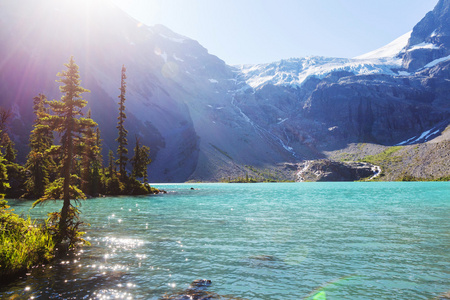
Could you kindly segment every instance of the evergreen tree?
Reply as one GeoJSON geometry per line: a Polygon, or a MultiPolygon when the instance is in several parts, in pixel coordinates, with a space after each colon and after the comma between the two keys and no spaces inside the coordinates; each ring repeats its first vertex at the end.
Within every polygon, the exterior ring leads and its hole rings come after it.
{"type": "Polygon", "coordinates": [[[108,173],[110,178],[114,177],[114,176],[116,172],[114,164],[114,155],[112,150],[110,150],[108,154],[108,162],[109,160],[108,167],[108,173]]]}
{"type": "Polygon", "coordinates": [[[105,194],[112,195],[119,195],[123,194],[125,190],[125,186],[124,184],[119,178],[116,171],[114,161],[113,151],[109,150],[109,167],[108,165],[109,172],[109,176],[106,180],[105,185],[105,194]]]}
{"type": "Polygon", "coordinates": [[[151,162],[152,161],[150,157],[150,149],[149,147],[144,145],[141,149],[141,156],[144,163],[143,173],[142,173],[143,181],[146,185],[148,182],[148,166],[151,162]]]}
{"type": "MultiPolygon", "coordinates": [[[[87,128],[85,132],[82,137],[79,149],[81,152],[81,159],[82,163],[81,168],[81,190],[86,194],[91,194],[90,188],[91,184],[90,179],[91,181],[92,168],[98,151],[96,142],[97,142],[95,134],[93,128],[87,128]]],[[[89,109],[87,116],[88,119],[92,120],[91,116],[91,112],[89,109]]]]}
{"type": "Polygon", "coordinates": [[[25,168],[28,174],[28,177],[25,184],[26,186],[26,194],[22,197],[35,198],[39,198],[43,196],[46,188],[50,181],[50,176],[55,166],[50,150],[53,145],[53,133],[49,125],[42,121],[48,116],[48,109],[45,108],[45,104],[47,100],[45,95],[40,94],[34,98],[34,104],[33,108],[36,116],[31,134],[29,140],[30,151],[27,157],[25,168]]]}
{"type": "Polygon", "coordinates": [[[4,133],[2,137],[2,146],[4,149],[4,159],[11,163],[14,163],[16,158],[17,152],[17,150],[13,147],[15,146],[13,141],[12,141],[7,133],[4,133]]]}
{"type": "Polygon", "coordinates": [[[0,146],[2,154],[2,163],[6,169],[7,175],[8,190],[6,192],[6,197],[11,198],[16,198],[20,197],[23,193],[25,188],[25,182],[26,180],[25,171],[23,167],[15,162],[17,153],[14,143],[10,138],[7,132],[6,132],[9,119],[11,115],[10,110],[0,109],[0,131],[1,141],[0,146]]]}
{"type": "Polygon", "coordinates": [[[12,115],[11,109],[6,109],[2,107],[0,107],[0,133],[2,133],[6,132],[8,122],[12,115]]]}
{"type": "Polygon", "coordinates": [[[92,166],[92,170],[90,178],[90,185],[91,195],[96,196],[97,196],[102,192],[103,194],[103,190],[101,187],[102,176],[101,175],[102,163],[101,146],[100,131],[98,127],[96,128],[95,137],[95,143],[96,147],[94,149],[92,166]]]}
{"type": "MultiPolygon", "coordinates": [[[[2,151],[0,151],[0,195],[4,194],[10,187],[8,181],[7,166],[6,168],[7,162],[3,156],[2,151]]],[[[0,107],[0,138],[4,134],[6,129],[7,123],[11,115],[11,111],[7,110],[2,107],[0,107]]]]}
{"type": "Polygon", "coordinates": [[[138,137],[136,137],[136,144],[134,150],[134,155],[132,159],[131,158],[133,169],[132,174],[133,178],[143,178],[145,183],[147,179],[147,170],[148,166],[151,162],[150,155],[150,149],[149,147],[144,145],[140,145],[140,141],[138,137]]]}
{"type": "Polygon", "coordinates": [[[6,161],[3,157],[3,156],[0,151],[0,196],[4,195],[10,187],[9,183],[8,182],[8,177],[6,165],[6,161]]]}
{"type": "Polygon", "coordinates": [[[120,95],[118,96],[119,100],[119,109],[118,124],[116,128],[118,129],[118,137],[116,140],[118,143],[117,155],[118,157],[117,163],[119,166],[120,179],[125,182],[126,178],[126,164],[128,159],[126,155],[128,154],[128,149],[125,147],[128,145],[127,136],[128,131],[124,128],[124,120],[126,119],[125,108],[125,104],[124,106],[125,101],[126,85],[125,79],[127,78],[125,74],[126,70],[125,66],[122,66],[121,76],[121,80],[120,95]]]}
{"type": "Polygon", "coordinates": [[[62,159],[61,180],[57,180],[46,192],[46,195],[34,204],[37,204],[48,199],[60,198],[61,193],[57,192],[61,187],[57,185],[62,185],[62,190],[63,206],[59,215],[57,234],[57,242],[61,242],[68,237],[72,245],[75,229],[80,223],[76,221],[78,217],[78,210],[71,205],[71,198],[77,199],[84,198],[84,194],[70,183],[75,177],[73,177],[74,144],[79,138],[81,134],[83,134],[89,129],[97,125],[92,119],[82,118],[82,114],[81,109],[86,106],[87,101],[82,99],[81,94],[90,91],[80,86],[80,76],[72,55],[68,64],[64,64],[68,69],[56,74],[60,78],[56,81],[63,84],[59,89],[63,94],[60,101],[54,100],[47,103],[55,115],[50,115],[43,119],[51,126],[51,128],[55,131],[61,134],[61,149],[62,159]]]}

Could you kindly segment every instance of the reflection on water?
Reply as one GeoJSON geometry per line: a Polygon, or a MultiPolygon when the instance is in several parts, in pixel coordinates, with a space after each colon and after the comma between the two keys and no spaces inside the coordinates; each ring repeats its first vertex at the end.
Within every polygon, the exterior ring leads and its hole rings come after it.
{"type": "MultiPolygon", "coordinates": [[[[26,278],[0,288],[0,298],[33,299],[162,299],[182,299],[180,295],[206,295],[213,298],[221,295],[226,299],[418,299],[436,298],[450,290],[450,265],[448,242],[450,237],[448,216],[450,212],[449,183],[387,183],[303,184],[195,184],[196,190],[189,190],[192,185],[165,185],[164,189],[172,192],[165,195],[146,197],[124,197],[89,199],[81,207],[83,219],[88,223],[86,238],[92,245],[69,257],[57,261],[53,264],[32,269],[26,278]],[[213,281],[206,294],[193,292],[190,283],[202,277],[213,281]]],[[[46,212],[59,209],[59,202],[32,210],[33,216],[45,216],[46,212]]],[[[29,212],[30,202],[11,201],[17,212],[29,212]]]]}

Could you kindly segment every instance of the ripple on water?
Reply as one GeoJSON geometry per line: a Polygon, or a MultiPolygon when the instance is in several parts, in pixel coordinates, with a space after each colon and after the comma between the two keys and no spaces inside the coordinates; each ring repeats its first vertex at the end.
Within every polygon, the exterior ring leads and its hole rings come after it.
{"type": "Polygon", "coordinates": [[[190,191],[191,185],[164,186],[167,191],[173,186],[174,192],[161,197],[113,198],[91,199],[83,203],[83,218],[92,225],[87,230],[87,238],[93,244],[77,257],[63,260],[50,266],[33,270],[27,279],[0,289],[0,296],[4,298],[16,294],[23,298],[34,298],[159,299],[165,294],[173,295],[185,290],[194,279],[207,278],[213,281],[210,290],[218,294],[254,299],[391,299],[394,294],[403,299],[434,298],[449,290],[448,255],[449,204],[448,200],[449,184],[416,185],[386,184],[341,183],[337,184],[213,185],[198,185],[199,190],[190,191]]]}

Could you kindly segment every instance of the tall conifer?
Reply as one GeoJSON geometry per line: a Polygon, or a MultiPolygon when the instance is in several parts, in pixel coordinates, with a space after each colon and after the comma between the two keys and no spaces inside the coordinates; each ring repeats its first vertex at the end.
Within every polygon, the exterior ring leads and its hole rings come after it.
{"type": "Polygon", "coordinates": [[[30,149],[25,167],[28,173],[28,177],[26,183],[26,192],[25,197],[39,198],[43,196],[47,185],[49,184],[50,174],[55,164],[50,153],[50,149],[53,144],[53,133],[49,125],[43,121],[49,114],[45,106],[47,99],[45,95],[41,94],[33,98],[34,107],[34,112],[36,116],[33,127],[34,127],[30,135],[29,143],[30,149]]]}
{"type": "Polygon", "coordinates": [[[45,118],[51,125],[54,130],[61,134],[62,166],[61,174],[63,182],[63,200],[64,200],[59,219],[59,224],[57,241],[61,242],[66,238],[70,238],[70,232],[74,224],[74,220],[77,216],[77,210],[71,204],[71,197],[83,197],[85,196],[71,185],[71,179],[74,155],[74,142],[84,133],[89,129],[98,125],[91,119],[82,117],[81,109],[86,106],[87,101],[82,99],[81,94],[90,91],[80,86],[80,77],[77,66],[72,55],[68,64],[64,64],[68,69],[56,74],[60,78],[56,81],[63,84],[59,89],[63,94],[59,101],[55,100],[48,102],[49,105],[54,114],[45,118]],[[71,195],[71,191],[76,190],[79,195],[71,195]]]}
{"type": "MultiPolygon", "coordinates": [[[[81,190],[86,194],[91,194],[90,187],[92,168],[98,151],[96,142],[96,135],[93,128],[87,128],[85,132],[82,137],[81,142],[79,149],[81,150],[81,158],[82,162],[81,169],[81,190]]],[[[87,118],[92,120],[91,116],[91,112],[89,109],[88,113],[87,118]]]]}
{"type": "Polygon", "coordinates": [[[121,180],[125,182],[126,176],[126,164],[128,159],[126,155],[128,154],[128,150],[126,147],[128,144],[127,139],[127,135],[128,131],[124,128],[124,121],[126,118],[125,109],[125,105],[126,81],[125,83],[126,75],[126,69],[123,64],[121,74],[121,80],[120,95],[118,96],[119,100],[119,109],[118,124],[116,128],[118,129],[118,137],[116,140],[118,143],[117,155],[118,157],[117,163],[119,166],[119,171],[121,180]]]}
{"type": "Polygon", "coordinates": [[[132,172],[133,178],[143,178],[145,183],[147,180],[147,168],[150,163],[151,163],[150,154],[150,149],[148,146],[142,145],[141,146],[140,141],[138,137],[136,137],[136,144],[134,150],[134,155],[131,160],[132,162],[133,170],[132,172]]]}

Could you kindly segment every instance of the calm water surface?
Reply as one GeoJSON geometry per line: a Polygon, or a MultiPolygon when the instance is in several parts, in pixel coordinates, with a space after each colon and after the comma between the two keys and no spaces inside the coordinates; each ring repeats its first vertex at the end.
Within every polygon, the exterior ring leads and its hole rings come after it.
{"type": "MultiPolygon", "coordinates": [[[[0,299],[16,296],[20,299],[123,299],[154,299],[186,289],[194,279],[212,279],[211,291],[231,298],[262,299],[436,299],[450,290],[450,183],[297,183],[275,184],[184,184],[156,186],[169,191],[166,195],[135,197],[115,197],[90,199],[82,203],[82,218],[92,226],[86,228],[87,238],[92,244],[76,256],[44,267],[34,269],[27,278],[0,288],[0,299]]],[[[58,202],[31,210],[32,217],[42,217],[47,212],[59,210],[62,204],[58,202]]],[[[9,201],[18,212],[30,213],[31,202],[9,201]]]]}

